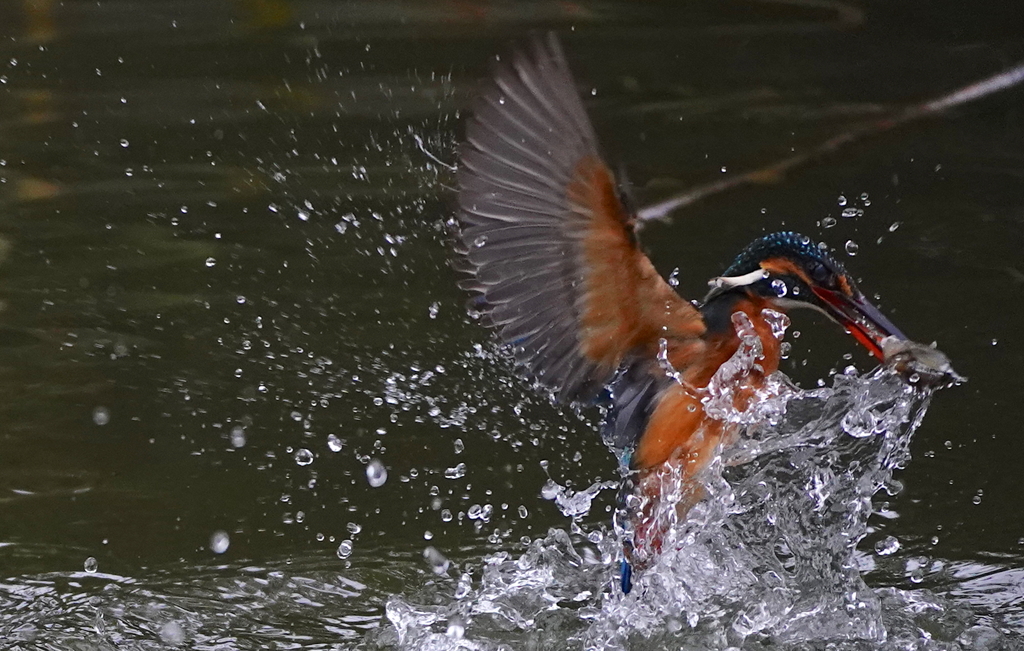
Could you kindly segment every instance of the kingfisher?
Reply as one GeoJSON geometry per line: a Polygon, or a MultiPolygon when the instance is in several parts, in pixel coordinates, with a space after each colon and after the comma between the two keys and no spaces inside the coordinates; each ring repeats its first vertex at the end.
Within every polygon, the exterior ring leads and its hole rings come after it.
{"type": "MultiPolygon", "coordinates": [[[[759,340],[757,364],[736,379],[732,393],[735,409],[746,410],[769,375],[777,371],[782,353],[778,320],[799,307],[819,311],[840,325],[873,355],[884,362],[894,343],[909,341],[864,295],[843,265],[810,238],[793,232],[770,233],[754,241],[715,279],[703,301],[694,304],[679,295],[639,247],[637,216],[603,157],[558,40],[552,33],[495,65],[495,73],[471,106],[457,167],[459,236],[462,265],[468,274],[460,285],[471,292],[470,308],[497,331],[527,375],[563,403],[584,404],[603,401],[608,411],[602,430],[606,442],[621,453],[625,487],[628,523],[621,579],[622,591],[629,593],[634,569],[644,567],[659,551],[662,527],[652,515],[665,473],[674,472],[692,482],[736,436],[737,427],[708,413],[706,398],[709,382],[743,344],[742,332],[759,340]]],[[[698,487],[677,500],[680,514],[701,498],[698,487]]]]}

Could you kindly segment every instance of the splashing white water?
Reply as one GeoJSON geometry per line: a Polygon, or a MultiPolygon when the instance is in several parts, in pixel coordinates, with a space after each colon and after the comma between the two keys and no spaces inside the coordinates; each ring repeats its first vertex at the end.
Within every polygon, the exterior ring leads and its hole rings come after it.
{"type": "MultiPolygon", "coordinates": [[[[638,579],[631,594],[623,597],[617,585],[622,532],[572,530],[575,535],[554,529],[516,558],[506,552],[487,557],[481,569],[454,575],[415,594],[393,596],[386,605],[387,625],[374,635],[376,645],[412,649],[495,649],[762,648],[766,647],[810,649],[829,644],[836,649],[951,649],[968,624],[954,607],[923,591],[875,590],[866,585],[858,568],[856,545],[867,534],[872,496],[892,481],[892,472],[908,462],[910,438],[924,416],[932,391],[905,383],[896,371],[883,367],[864,375],[836,375],[831,386],[806,392],[794,387],[782,373],[772,375],[754,407],[741,413],[734,410],[730,386],[760,360],[758,337],[744,337],[742,322],[736,323],[743,344],[709,384],[704,409],[743,428],[740,440],[698,477],[708,495],[666,533],[661,555],[638,579]],[[934,633],[924,633],[920,619],[932,616],[934,633]],[[451,621],[459,623],[457,639],[448,634],[451,621]]],[[[556,485],[548,491],[568,515],[578,519],[604,484],[571,495],[556,485]]]]}

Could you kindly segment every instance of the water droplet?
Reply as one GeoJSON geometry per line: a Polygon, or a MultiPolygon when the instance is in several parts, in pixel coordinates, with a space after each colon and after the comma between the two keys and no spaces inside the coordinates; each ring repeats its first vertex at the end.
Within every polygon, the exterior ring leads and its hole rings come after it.
{"type": "Polygon", "coordinates": [[[680,269],[677,267],[672,270],[667,279],[668,284],[672,287],[677,287],[679,284],[678,276],[680,269]]]}
{"type": "Polygon", "coordinates": [[[185,643],[185,632],[179,623],[174,621],[170,621],[163,624],[159,631],[159,636],[162,643],[171,646],[177,646],[185,643]]]}
{"type": "Polygon", "coordinates": [[[976,505],[980,504],[982,501],[982,495],[979,490],[979,494],[976,494],[972,499],[972,503],[976,505]]]}
{"type": "Polygon", "coordinates": [[[992,627],[978,624],[973,626],[962,632],[956,640],[965,651],[996,651],[1014,646],[1006,636],[998,630],[992,627]]]}
{"type": "Polygon", "coordinates": [[[832,228],[837,224],[837,220],[834,217],[828,216],[823,218],[821,222],[823,228],[832,228]]]}
{"type": "Polygon", "coordinates": [[[311,464],[314,460],[314,456],[312,452],[305,448],[300,448],[294,455],[295,462],[300,466],[306,466],[311,464]]]}
{"type": "Polygon", "coordinates": [[[205,261],[205,266],[209,268],[215,266],[216,262],[215,258],[211,257],[208,257],[205,261]]]}
{"type": "Polygon", "coordinates": [[[722,166],[721,169],[721,173],[727,173],[727,168],[726,166],[722,166]]]}
{"type": "Polygon", "coordinates": [[[894,232],[901,226],[901,222],[897,221],[891,224],[888,228],[889,232],[894,232]]]}
{"type": "Polygon", "coordinates": [[[98,406],[93,409],[92,417],[95,424],[102,426],[108,424],[110,420],[110,412],[106,407],[98,406]]]}
{"type": "Polygon", "coordinates": [[[859,217],[863,215],[863,210],[853,207],[847,207],[841,212],[841,216],[845,218],[854,218],[859,217]]]}
{"type": "Polygon", "coordinates": [[[460,437],[454,440],[453,447],[456,454],[461,454],[464,450],[464,444],[460,437]]]}
{"type": "Polygon", "coordinates": [[[778,297],[782,297],[786,296],[788,292],[788,287],[784,281],[780,279],[774,279],[771,283],[771,287],[778,297]]]}
{"type": "Polygon", "coordinates": [[[876,542],[874,547],[877,554],[881,556],[885,556],[892,555],[900,549],[901,545],[899,541],[896,537],[890,535],[876,542]]]}
{"type": "Polygon", "coordinates": [[[847,204],[847,198],[843,195],[839,195],[837,202],[840,207],[848,205],[847,204]]]}
{"type": "Polygon", "coordinates": [[[209,543],[209,549],[216,554],[223,554],[228,550],[230,542],[229,534],[222,530],[217,530],[211,535],[209,543]]]}
{"type": "Polygon", "coordinates": [[[345,441],[332,433],[328,435],[327,439],[327,443],[330,450],[335,453],[340,452],[343,448],[345,444],[345,441]]]}
{"type": "Polygon", "coordinates": [[[428,316],[432,319],[436,319],[439,312],[440,306],[439,302],[434,302],[429,306],[428,311],[428,316]]]}
{"type": "Polygon", "coordinates": [[[475,238],[473,242],[473,246],[477,248],[483,247],[486,243],[488,239],[486,235],[481,235],[475,238]]]}
{"type": "Polygon", "coordinates": [[[463,573],[460,578],[455,590],[454,595],[456,599],[462,599],[470,593],[472,589],[472,576],[468,573],[463,573]]]}
{"type": "Polygon", "coordinates": [[[298,218],[302,221],[308,221],[311,215],[307,212],[302,210],[298,210],[297,213],[298,218]]]}
{"type": "Polygon", "coordinates": [[[555,500],[557,496],[561,494],[561,487],[551,479],[550,479],[542,486],[541,493],[542,498],[546,500],[555,500]]]}
{"type": "Polygon", "coordinates": [[[123,148],[127,148],[129,145],[129,141],[126,139],[121,139],[120,142],[120,146],[123,148]]]}
{"type": "Polygon", "coordinates": [[[95,573],[98,568],[98,563],[95,558],[90,556],[84,560],[84,570],[89,573],[95,573]]]}
{"type": "Polygon", "coordinates": [[[912,583],[921,583],[924,579],[926,570],[929,563],[929,558],[922,556],[908,558],[906,562],[906,572],[912,583]]]}
{"type": "Polygon", "coordinates": [[[433,546],[428,546],[423,551],[424,558],[435,574],[441,575],[446,573],[450,566],[450,561],[433,546]]]}
{"type": "Polygon", "coordinates": [[[373,459],[367,464],[366,471],[367,480],[371,487],[378,488],[386,483],[388,475],[387,470],[378,459],[373,459]]]}
{"type": "Polygon", "coordinates": [[[444,473],[444,476],[448,479],[457,479],[465,476],[466,472],[466,463],[460,463],[455,466],[447,468],[444,473]]]}
{"type": "Polygon", "coordinates": [[[848,255],[854,256],[858,253],[859,249],[859,245],[852,240],[848,240],[845,244],[845,250],[848,255]]]}
{"type": "Polygon", "coordinates": [[[339,559],[346,559],[351,555],[353,548],[353,544],[351,540],[343,540],[338,547],[336,553],[339,559]]]}
{"type": "Polygon", "coordinates": [[[230,432],[230,439],[231,445],[235,448],[242,448],[246,443],[246,434],[244,428],[239,425],[235,425],[230,432]]]}
{"type": "Polygon", "coordinates": [[[465,626],[461,619],[457,616],[450,619],[447,627],[446,634],[449,638],[459,640],[463,638],[465,631],[465,626]]]}
{"type": "Polygon", "coordinates": [[[524,505],[520,505],[518,508],[518,514],[520,518],[524,518],[528,517],[528,509],[524,505]]]}
{"type": "Polygon", "coordinates": [[[767,308],[762,310],[761,315],[762,319],[769,325],[773,336],[777,339],[782,339],[791,323],[790,319],[787,315],[772,309],[767,308]]]}

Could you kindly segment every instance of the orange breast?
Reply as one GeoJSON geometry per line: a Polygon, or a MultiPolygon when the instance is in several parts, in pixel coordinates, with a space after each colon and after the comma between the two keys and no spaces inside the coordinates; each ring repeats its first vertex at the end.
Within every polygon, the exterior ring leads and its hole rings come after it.
{"type": "MultiPolygon", "coordinates": [[[[706,495],[700,483],[688,481],[710,465],[722,446],[728,446],[737,433],[737,425],[708,417],[699,396],[721,365],[735,353],[741,343],[734,332],[712,334],[705,338],[703,353],[698,359],[686,358],[684,353],[672,360],[675,368],[682,373],[683,384],[674,381],[661,394],[632,458],[633,467],[640,470],[635,490],[642,499],[639,508],[630,515],[633,536],[626,548],[627,559],[636,570],[643,569],[661,549],[664,534],[673,520],[672,515],[660,507],[663,492],[668,488],[673,493],[675,517],[681,518],[706,495]],[[685,358],[689,366],[681,366],[685,358]]],[[[733,404],[737,410],[745,411],[756,397],[756,390],[763,387],[765,377],[777,370],[780,357],[780,341],[773,335],[771,327],[761,315],[764,302],[742,301],[736,307],[749,317],[762,343],[763,357],[755,369],[743,377],[735,388],[733,404]]]]}
{"type": "MultiPolygon", "coordinates": [[[[707,416],[696,389],[705,389],[718,368],[736,352],[740,342],[735,332],[708,336],[702,357],[685,368],[675,367],[680,370],[687,386],[675,382],[662,392],[634,453],[633,466],[639,469],[649,469],[671,460],[684,464],[684,476],[691,477],[707,466],[723,441],[734,434],[723,422],[707,416]]],[[[745,411],[758,389],[762,387],[766,376],[777,370],[780,357],[780,341],[773,335],[771,327],[760,314],[766,303],[749,300],[740,302],[736,307],[749,317],[762,343],[763,357],[756,368],[742,379],[735,392],[734,405],[737,410],[745,411]]]]}

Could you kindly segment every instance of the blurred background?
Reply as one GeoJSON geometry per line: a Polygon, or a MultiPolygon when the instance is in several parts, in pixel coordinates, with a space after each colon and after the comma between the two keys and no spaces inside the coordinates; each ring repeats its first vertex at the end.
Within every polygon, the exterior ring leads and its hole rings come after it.
{"type": "MultiPolygon", "coordinates": [[[[379,622],[386,597],[425,582],[424,547],[431,544],[455,562],[470,563],[570,522],[540,492],[548,479],[578,489],[615,476],[615,463],[596,435],[596,413],[559,410],[519,379],[485,330],[466,316],[450,260],[447,223],[454,217],[453,165],[465,107],[492,59],[538,28],[558,31],[611,165],[626,170],[641,204],[808,150],[831,136],[1024,61],[1024,18],[1018,1],[800,0],[696,0],[689,2],[290,1],[11,0],[0,5],[0,561],[0,648],[46,648],[56,640],[179,642],[171,613],[195,615],[191,635],[227,640],[221,648],[328,648],[356,642],[379,622]]],[[[679,292],[695,299],[743,246],[761,233],[791,228],[828,242],[895,323],[916,340],[937,341],[969,383],[937,394],[899,479],[906,488],[883,505],[864,550],[891,534],[902,547],[868,578],[872,585],[911,585],[900,558],[942,558],[946,570],[924,577],[922,585],[969,600],[973,608],[1024,627],[1024,517],[1021,370],[1024,365],[1024,89],[1014,89],[855,145],[769,184],[718,194],[643,232],[649,253],[665,275],[678,268],[679,292]]],[[[866,371],[872,360],[830,323],[800,313],[785,371],[805,387],[851,364],[866,371]]],[[[603,491],[587,519],[605,523],[614,491],[603,491]]]]}

